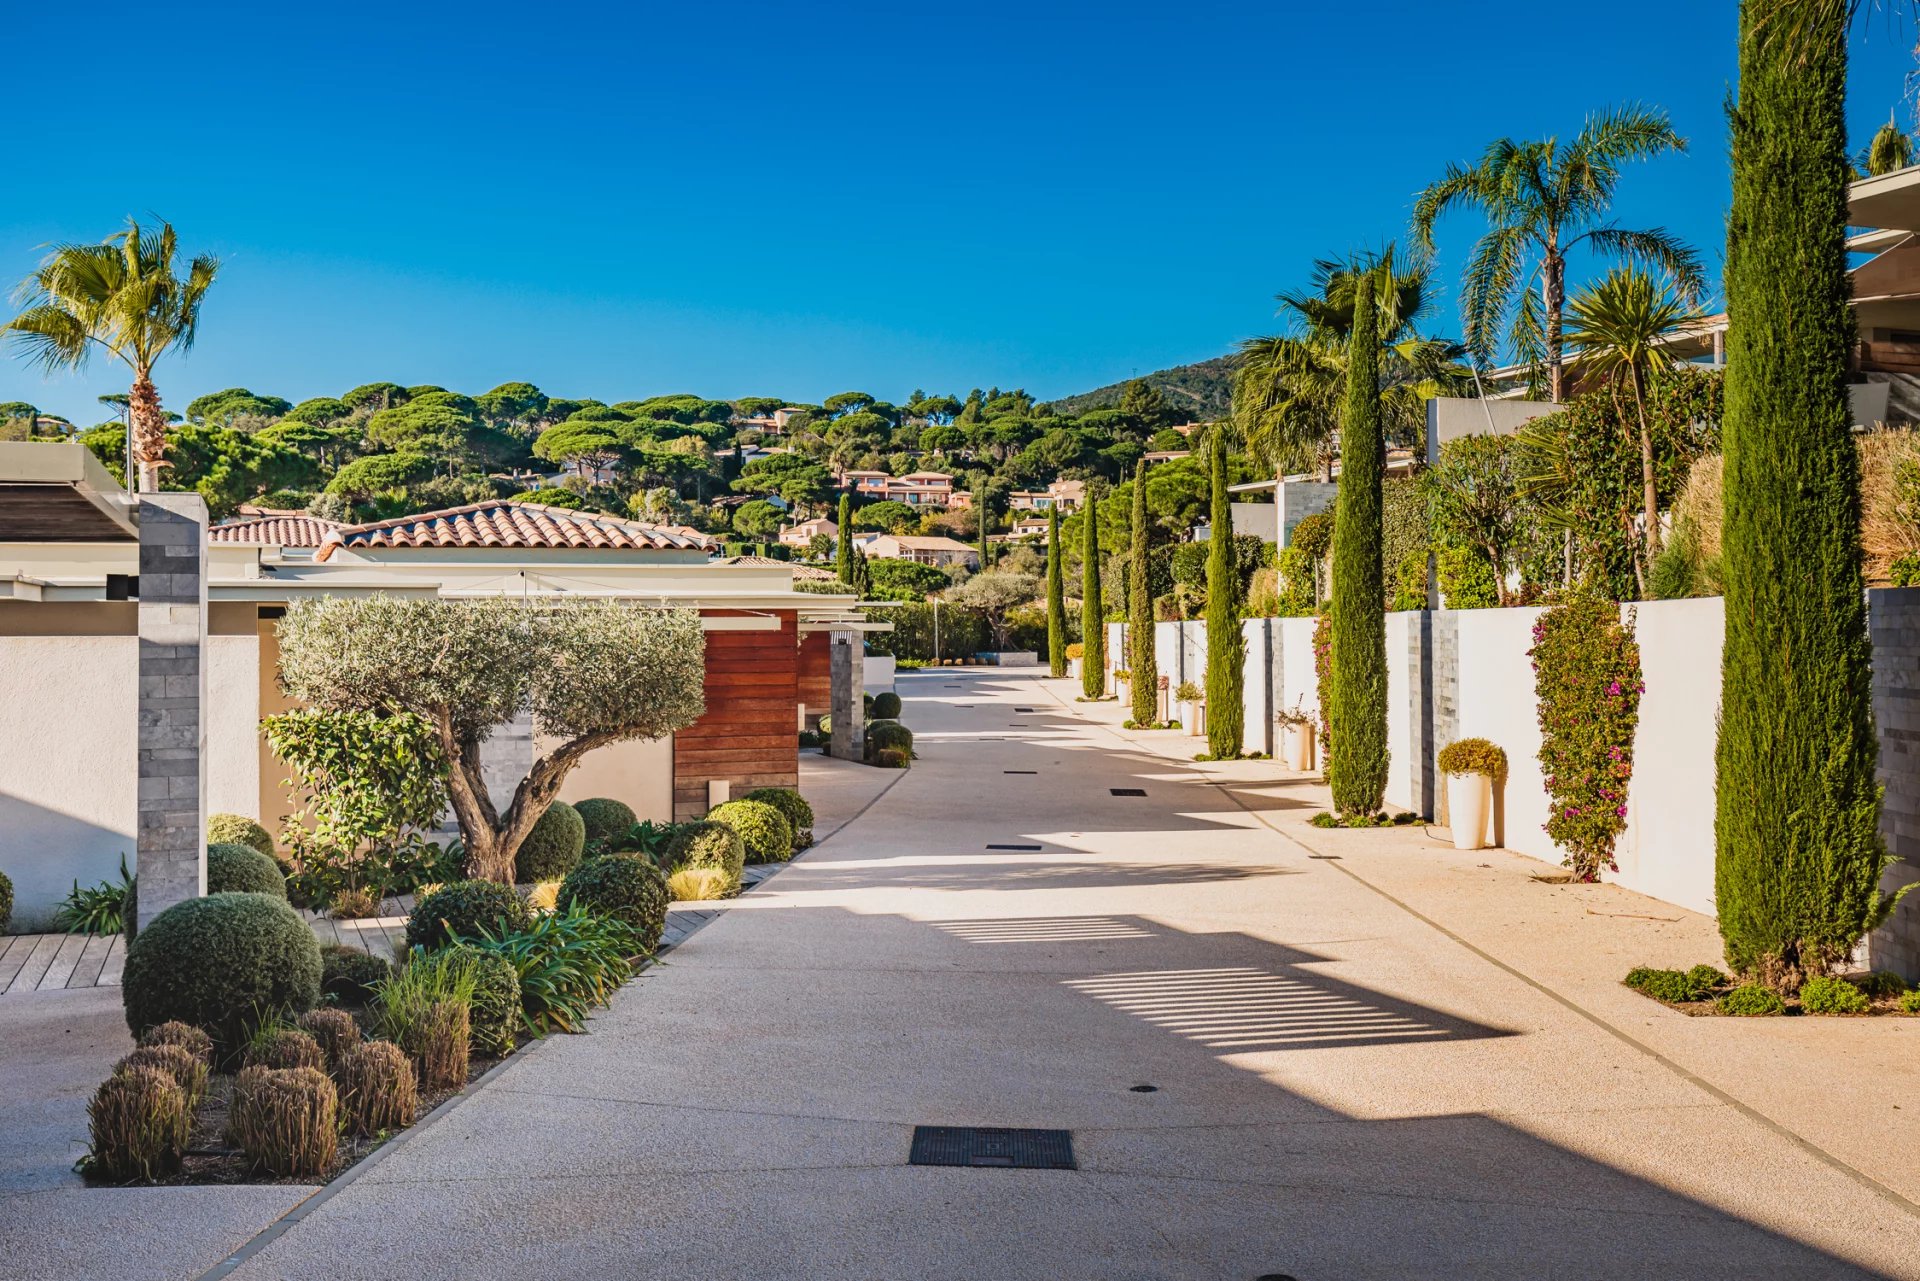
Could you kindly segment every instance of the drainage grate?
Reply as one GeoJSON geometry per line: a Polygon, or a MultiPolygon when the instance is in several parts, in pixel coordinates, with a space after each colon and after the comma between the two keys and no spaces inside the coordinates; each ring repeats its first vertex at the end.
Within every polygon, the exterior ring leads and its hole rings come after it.
{"type": "Polygon", "coordinates": [[[1118,797],[1145,797],[1147,794],[1145,790],[1140,788],[1110,788],[1111,795],[1118,797]]]}
{"type": "Polygon", "coordinates": [[[1320,854],[1311,854],[1306,857],[1312,860],[1337,861],[1341,861],[1341,856],[1320,854]]]}
{"type": "Polygon", "coordinates": [[[969,1127],[917,1126],[914,1131],[909,1161],[912,1165],[1065,1170],[1076,1170],[1070,1131],[1058,1130],[969,1127]]]}
{"type": "Polygon", "coordinates": [[[1017,707],[1012,710],[1016,713],[1034,713],[1035,709],[1031,707],[1017,707]]]}
{"type": "Polygon", "coordinates": [[[1003,771],[1004,774],[1015,775],[1035,775],[1038,771],[1026,769],[1008,769],[1003,771]]]}
{"type": "Polygon", "coordinates": [[[986,850],[1036,852],[1042,850],[1043,846],[1036,844],[990,844],[985,845],[986,850]]]}

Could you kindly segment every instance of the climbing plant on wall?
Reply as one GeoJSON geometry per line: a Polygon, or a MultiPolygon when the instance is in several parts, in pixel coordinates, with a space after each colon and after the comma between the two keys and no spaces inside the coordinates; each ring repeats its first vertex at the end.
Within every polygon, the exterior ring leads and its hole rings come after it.
{"type": "Polygon", "coordinates": [[[1615,871],[1614,843],[1625,826],[1635,732],[1644,685],[1639,650],[1630,619],[1623,622],[1619,606],[1590,588],[1576,592],[1537,618],[1530,652],[1535,674],[1538,722],[1543,736],[1538,756],[1551,802],[1545,830],[1566,852],[1566,864],[1581,882],[1597,881],[1602,870],[1615,871]]]}

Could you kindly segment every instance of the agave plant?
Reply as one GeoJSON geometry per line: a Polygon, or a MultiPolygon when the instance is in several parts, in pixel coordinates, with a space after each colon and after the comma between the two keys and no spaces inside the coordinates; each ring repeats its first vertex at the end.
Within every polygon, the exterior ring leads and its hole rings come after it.
{"type": "Polygon", "coordinates": [[[104,881],[92,887],[82,889],[76,881],[58,911],[57,923],[67,932],[94,935],[113,935],[123,932],[125,909],[134,884],[127,867],[125,854],[121,853],[119,864],[119,882],[104,881]]]}

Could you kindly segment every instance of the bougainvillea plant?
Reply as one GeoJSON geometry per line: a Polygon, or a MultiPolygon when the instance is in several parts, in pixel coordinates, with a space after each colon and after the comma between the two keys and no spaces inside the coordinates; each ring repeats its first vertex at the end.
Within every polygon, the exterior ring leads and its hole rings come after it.
{"type": "Polygon", "coordinates": [[[1330,749],[1332,730],[1328,708],[1330,704],[1329,685],[1332,673],[1331,650],[1331,625],[1329,615],[1323,611],[1317,616],[1312,640],[1318,700],[1319,722],[1319,748],[1323,762],[1330,749]]]}
{"type": "Polygon", "coordinates": [[[1534,625],[1531,651],[1542,740],[1539,757],[1551,805],[1545,831],[1567,852],[1565,862],[1579,882],[1597,881],[1602,870],[1615,871],[1614,845],[1626,822],[1633,745],[1644,681],[1631,615],[1623,622],[1618,604],[1585,590],[1542,613],[1534,625]]]}

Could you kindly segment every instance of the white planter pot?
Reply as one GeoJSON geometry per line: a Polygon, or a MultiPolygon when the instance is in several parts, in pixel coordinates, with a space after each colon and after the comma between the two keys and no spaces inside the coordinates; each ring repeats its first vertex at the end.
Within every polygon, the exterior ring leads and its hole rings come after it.
{"type": "Polygon", "coordinates": [[[1189,736],[1198,736],[1205,733],[1205,701],[1200,701],[1182,702],[1182,720],[1189,736]]]}
{"type": "Polygon", "coordinates": [[[1314,768],[1313,759],[1316,736],[1315,730],[1309,725],[1287,725],[1286,730],[1286,763],[1290,770],[1306,772],[1314,768]]]}
{"type": "Polygon", "coordinates": [[[1454,846],[1457,850],[1477,850],[1487,846],[1487,832],[1491,808],[1491,780],[1485,775],[1477,773],[1447,775],[1447,793],[1449,820],[1454,846]]]}
{"type": "Polygon", "coordinates": [[[1131,689],[1130,682],[1124,681],[1115,681],[1115,690],[1118,701],[1124,709],[1131,709],[1131,689]]]}
{"type": "Polygon", "coordinates": [[[1080,680],[1082,673],[1082,664],[1083,660],[1078,658],[1070,658],[1067,660],[1068,666],[1068,673],[1069,677],[1075,680],[1080,680]]]}

